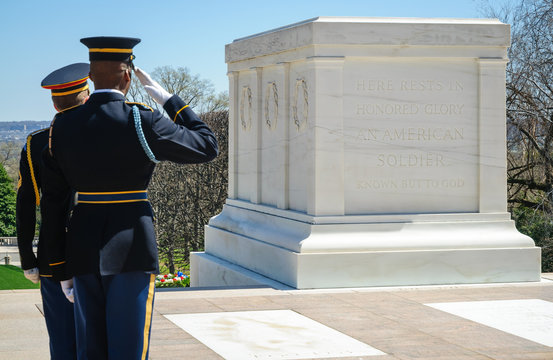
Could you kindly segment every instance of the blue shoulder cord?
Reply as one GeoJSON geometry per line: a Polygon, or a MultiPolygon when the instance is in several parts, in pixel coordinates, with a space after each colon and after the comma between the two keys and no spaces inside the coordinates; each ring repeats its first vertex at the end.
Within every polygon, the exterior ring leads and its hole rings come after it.
{"type": "Polygon", "coordinates": [[[156,164],[160,162],[156,159],[147,142],[142,129],[140,113],[138,107],[135,105],[133,105],[132,108],[134,118],[134,122],[139,141],[148,158],[156,164]]]}

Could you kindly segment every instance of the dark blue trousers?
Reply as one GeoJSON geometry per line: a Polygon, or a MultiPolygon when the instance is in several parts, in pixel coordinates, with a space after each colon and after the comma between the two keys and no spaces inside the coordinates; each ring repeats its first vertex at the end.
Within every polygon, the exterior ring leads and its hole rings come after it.
{"type": "Polygon", "coordinates": [[[113,275],[103,276],[95,274],[90,274],[74,277],[76,331],[77,335],[77,351],[79,360],[143,360],[148,358],[150,333],[154,298],[155,275],[141,272],[130,272],[113,275]]]}
{"type": "Polygon", "coordinates": [[[47,277],[41,277],[40,288],[42,297],[43,309],[49,336],[50,354],[52,360],[73,360],[77,358],[76,347],[74,310],[73,304],[68,301],[63,293],[59,282],[47,277]]]}

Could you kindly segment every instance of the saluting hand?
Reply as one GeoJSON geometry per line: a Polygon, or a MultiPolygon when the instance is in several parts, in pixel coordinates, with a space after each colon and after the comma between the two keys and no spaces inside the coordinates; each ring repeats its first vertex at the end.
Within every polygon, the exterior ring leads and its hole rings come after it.
{"type": "Polygon", "coordinates": [[[154,80],[145,72],[139,68],[135,66],[135,73],[148,94],[159,104],[163,106],[166,102],[172,95],[168,92],[158,83],[154,80]]]}

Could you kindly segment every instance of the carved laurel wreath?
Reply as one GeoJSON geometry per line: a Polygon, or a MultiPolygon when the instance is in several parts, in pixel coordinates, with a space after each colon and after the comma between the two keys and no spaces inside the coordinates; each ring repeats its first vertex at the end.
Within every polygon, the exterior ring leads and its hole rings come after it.
{"type": "Polygon", "coordinates": [[[292,115],[294,120],[294,124],[296,125],[298,131],[304,126],[307,121],[308,115],[308,93],[307,84],[305,79],[301,78],[296,80],[292,110],[292,115]],[[303,101],[303,107],[302,111],[301,116],[302,117],[298,116],[298,102],[300,94],[300,88],[302,89],[303,101]]]}
{"type": "Polygon", "coordinates": [[[252,92],[250,86],[244,86],[242,89],[240,104],[240,119],[242,128],[246,131],[250,129],[252,124],[252,92]],[[247,110],[246,108],[247,105],[247,110]]]}
{"type": "Polygon", "coordinates": [[[267,85],[265,99],[265,118],[266,124],[270,130],[274,130],[276,127],[278,116],[278,91],[277,86],[275,82],[269,82],[267,85]],[[269,111],[271,101],[272,96],[272,102],[274,110],[274,115],[272,119],[269,111]]]}

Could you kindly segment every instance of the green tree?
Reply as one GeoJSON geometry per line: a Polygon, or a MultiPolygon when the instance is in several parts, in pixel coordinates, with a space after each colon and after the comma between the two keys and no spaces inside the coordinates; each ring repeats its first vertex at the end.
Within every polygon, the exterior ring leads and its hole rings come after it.
{"type": "Polygon", "coordinates": [[[13,188],[13,183],[3,166],[0,163],[0,236],[16,236],[16,219],[15,215],[16,207],[16,194],[13,188]]]}
{"type": "Polygon", "coordinates": [[[14,141],[0,141],[0,164],[3,165],[10,178],[15,183],[18,179],[19,160],[20,156],[21,149],[23,145],[22,141],[18,142],[14,141]]]}

